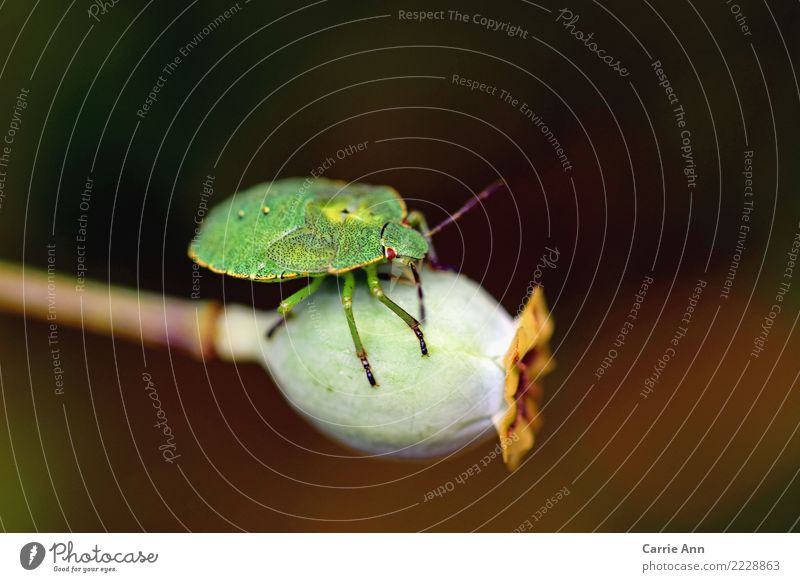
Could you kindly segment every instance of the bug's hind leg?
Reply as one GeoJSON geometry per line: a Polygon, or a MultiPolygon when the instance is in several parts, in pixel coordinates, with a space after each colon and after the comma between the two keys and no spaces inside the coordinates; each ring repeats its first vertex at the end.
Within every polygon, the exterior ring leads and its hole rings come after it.
{"type": "Polygon", "coordinates": [[[325,276],[319,276],[312,279],[312,282],[307,286],[299,290],[283,300],[280,304],[277,310],[282,317],[274,324],[270,328],[267,332],[267,338],[271,338],[276,331],[286,322],[286,318],[290,315],[292,309],[305,299],[318,290],[324,280],[325,276]]]}
{"type": "Polygon", "coordinates": [[[428,355],[427,346],[422,332],[419,327],[419,322],[412,316],[385,295],[380,284],[375,265],[368,265],[363,268],[366,271],[369,289],[373,295],[402,319],[412,330],[419,341],[421,353],[424,356],[428,355]]]}
{"type": "Polygon", "coordinates": [[[353,314],[352,304],[355,285],[355,280],[352,272],[346,272],[343,274],[344,282],[342,296],[342,302],[345,310],[345,314],[357,355],[365,371],[368,380],[371,386],[376,387],[377,383],[371,369],[366,352],[362,343],[358,332],[353,314]]]}

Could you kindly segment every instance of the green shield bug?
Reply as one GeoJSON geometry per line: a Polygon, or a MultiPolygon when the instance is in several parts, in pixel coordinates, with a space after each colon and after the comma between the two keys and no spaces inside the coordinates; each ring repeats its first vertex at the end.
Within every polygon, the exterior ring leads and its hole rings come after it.
{"type": "Polygon", "coordinates": [[[377,384],[353,316],[352,304],[355,282],[353,270],[364,269],[371,294],[403,320],[416,336],[423,357],[429,351],[419,321],[389,298],[382,289],[377,270],[380,264],[396,261],[410,268],[417,286],[420,305],[420,320],[425,321],[422,288],[416,264],[427,258],[432,264],[437,263],[430,238],[502,186],[502,180],[494,182],[436,227],[429,229],[423,215],[415,211],[409,213],[401,196],[391,187],[330,180],[323,178],[291,178],[258,185],[237,193],[213,209],[206,218],[189,248],[189,256],[200,265],[218,273],[261,282],[281,282],[300,277],[311,278],[310,284],[284,299],[277,310],[285,317],[267,333],[271,336],[295,306],[318,290],[324,278],[331,275],[343,278],[342,303],[356,353],[372,386],[377,384]]]}

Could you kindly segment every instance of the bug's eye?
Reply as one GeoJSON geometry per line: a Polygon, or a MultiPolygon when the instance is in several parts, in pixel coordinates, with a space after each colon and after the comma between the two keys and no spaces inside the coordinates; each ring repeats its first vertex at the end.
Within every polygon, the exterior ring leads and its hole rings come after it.
{"type": "Polygon", "coordinates": [[[387,259],[388,260],[392,261],[395,257],[396,259],[397,254],[394,248],[390,247],[385,247],[385,255],[387,259]]]}

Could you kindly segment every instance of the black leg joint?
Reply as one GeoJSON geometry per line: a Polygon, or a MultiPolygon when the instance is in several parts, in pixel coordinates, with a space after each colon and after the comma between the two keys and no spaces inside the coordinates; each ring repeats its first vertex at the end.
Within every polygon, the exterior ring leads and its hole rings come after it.
{"type": "Polygon", "coordinates": [[[374,387],[378,384],[377,383],[371,370],[371,367],[366,357],[366,354],[359,354],[359,358],[365,371],[368,380],[371,386],[374,387]]]}
{"type": "Polygon", "coordinates": [[[416,324],[412,328],[419,341],[422,355],[424,356],[428,355],[428,351],[426,343],[422,332],[416,324]]]}

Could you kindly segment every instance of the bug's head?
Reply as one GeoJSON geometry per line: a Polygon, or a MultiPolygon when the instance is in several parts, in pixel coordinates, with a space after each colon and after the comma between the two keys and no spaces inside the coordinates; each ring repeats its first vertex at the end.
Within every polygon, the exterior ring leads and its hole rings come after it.
{"type": "Polygon", "coordinates": [[[422,234],[412,228],[403,225],[399,223],[389,222],[384,225],[381,232],[381,243],[384,249],[384,256],[389,260],[398,260],[405,263],[411,263],[423,259],[426,255],[428,251],[428,244],[422,234]]]}

